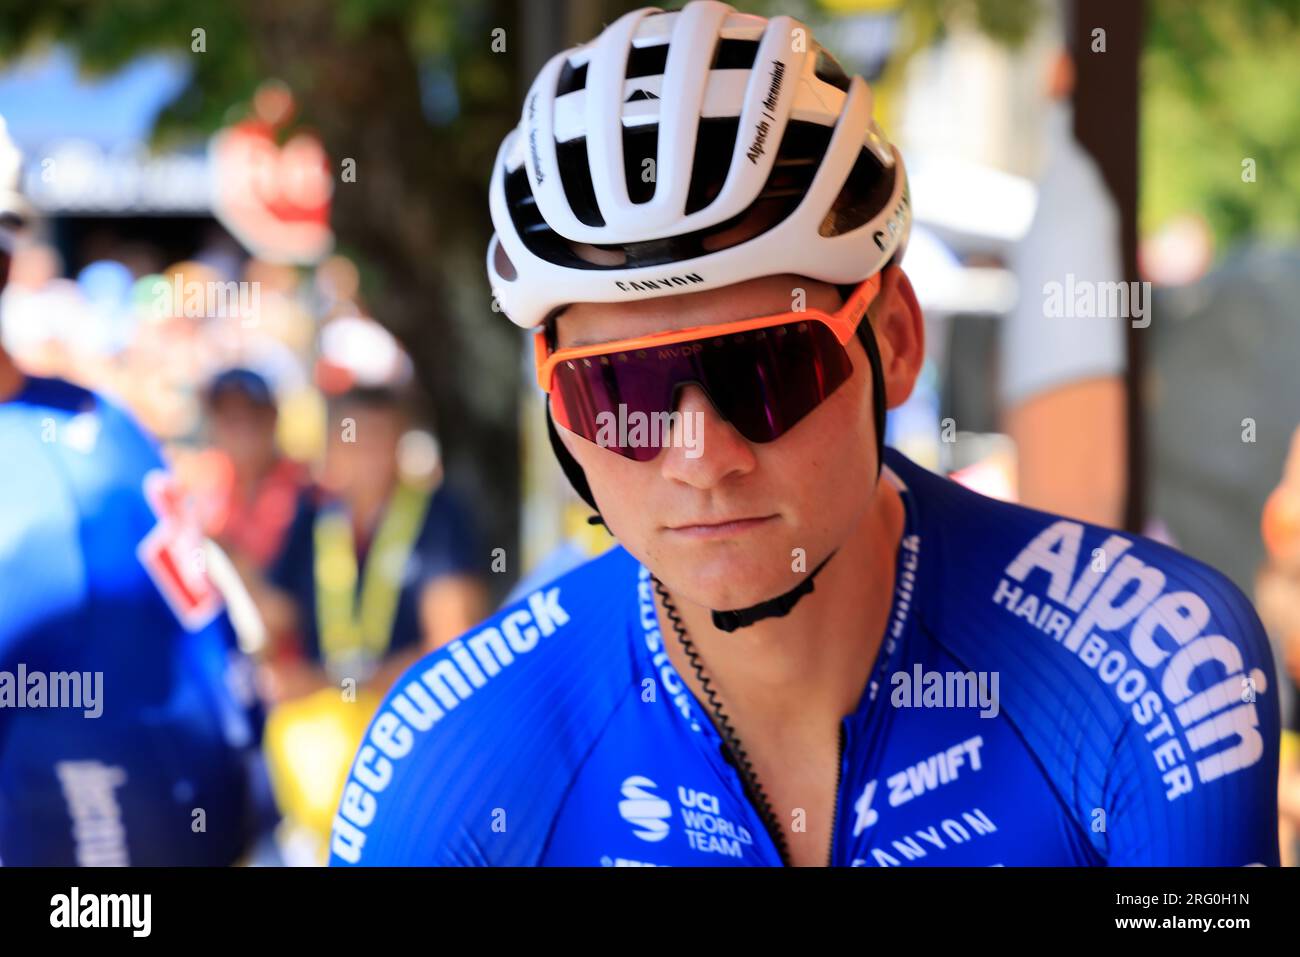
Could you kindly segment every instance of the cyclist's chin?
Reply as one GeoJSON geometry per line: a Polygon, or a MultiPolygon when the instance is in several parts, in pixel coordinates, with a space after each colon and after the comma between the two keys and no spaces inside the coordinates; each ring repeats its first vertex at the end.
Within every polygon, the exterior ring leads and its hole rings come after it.
{"type": "Polygon", "coordinates": [[[786,536],[777,534],[776,528],[753,527],[735,536],[695,536],[666,533],[667,546],[658,550],[659,567],[654,570],[672,594],[711,609],[721,610],[747,607],[780,595],[796,585],[806,575],[806,563],[796,550],[786,547],[786,536]]]}

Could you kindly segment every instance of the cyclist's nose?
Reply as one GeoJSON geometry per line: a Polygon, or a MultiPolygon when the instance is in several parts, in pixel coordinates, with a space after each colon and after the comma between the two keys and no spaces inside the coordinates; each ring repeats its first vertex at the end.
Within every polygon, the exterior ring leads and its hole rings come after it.
{"type": "Polygon", "coordinates": [[[701,489],[713,487],[729,476],[747,474],[756,466],[756,458],[750,444],[718,412],[703,390],[698,385],[688,384],[679,391],[675,411],[679,413],[668,446],[660,455],[661,472],[666,477],[701,489]]]}

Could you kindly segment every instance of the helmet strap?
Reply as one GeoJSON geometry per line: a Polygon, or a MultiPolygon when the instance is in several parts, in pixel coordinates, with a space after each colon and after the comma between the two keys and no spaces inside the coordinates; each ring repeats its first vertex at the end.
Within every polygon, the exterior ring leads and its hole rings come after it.
{"type": "Polygon", "coordinates": [[[580,498],[597,513],[589,519],[589,524],[604,524],[584,472],[560,439],[551,415],[548,395],[545,416],[549,439],[554,453],[567,479],[580,498]]]}
{"type": "Polygon", "coordinates": [[[814,579],[837,552],[833,551],[824,559],[796,586],[783,594],[773,598],[742,609],[721,611],[715,610],[711,612],[713,625],[721,631],[729,633],[769,618],[783,617],[789,613],[803,596],[814,591],[814,579]]]}
{"type": "Polygon", "coordinates": [[[884,448],[886,425],[886,397],[882,363],[877,340],[869,321],[871,310],[869,306],[868,313],[860,322],[857,328],[857,333],[867,355],[872,375],[872,397],[877,449],[877,481],[883,467],[884,448]]]}

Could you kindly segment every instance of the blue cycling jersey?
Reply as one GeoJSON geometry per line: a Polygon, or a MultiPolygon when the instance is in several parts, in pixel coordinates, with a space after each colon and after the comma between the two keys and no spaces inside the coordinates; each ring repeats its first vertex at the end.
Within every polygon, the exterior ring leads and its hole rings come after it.
{"type": "Polygon", "coordinates": [[[134,864],[226,864],[245,851],[268,811],[256,760],[260,719],[221,599],[203,571],[200,536],[154,446],[119,409],[81,388],[57,380],[29,378],[16,398],[0,404],[0,689],[0,862],[11,865],[134,864]]]}
{"type": "MultiPolygon", "coordinates": [[[[1279,724],[1276,684],[1269,646],[1249,602],[1222,574],[1158,543],[982,497],[888,451],[885,478],[899,486],[906,510],[892,609],[873,673],[855,711],[844,718],[830,862],[835,865],[1234,865],[1278,863],[1276,800],[1279,724]]],[[[780,865],[782,857],[725,753],[708,712],[679,677],[665,651],[648,571],[618,547],[499,612],[488,622],[416,664],[391,690],[358,751],[335,821],[331,861],[337,865],[780,865]]]]}

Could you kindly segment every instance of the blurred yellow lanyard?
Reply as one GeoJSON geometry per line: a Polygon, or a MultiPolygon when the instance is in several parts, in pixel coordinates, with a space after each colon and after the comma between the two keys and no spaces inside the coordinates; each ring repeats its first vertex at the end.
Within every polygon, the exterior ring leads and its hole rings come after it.
{"type": "Polygon", "coordinates": [[[390,643],[405,571],[424,520],[432,493],[400,482],[389,502],[369,554],[359,596],[357,592],[358,568],[351,519],[340,509],[323,509],[317,516],[314,527],[315,577],[318,628],[322,657],[328,668],[356,662],[372,665],[382,659],[390,643]]]}

